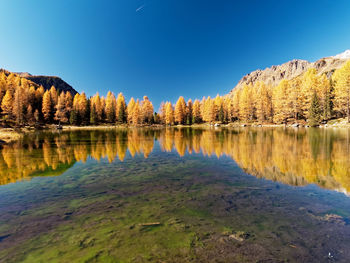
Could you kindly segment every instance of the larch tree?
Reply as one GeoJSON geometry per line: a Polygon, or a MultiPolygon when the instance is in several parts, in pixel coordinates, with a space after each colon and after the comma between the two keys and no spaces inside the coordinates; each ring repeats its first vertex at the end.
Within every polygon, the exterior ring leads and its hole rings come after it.
{"type": "Polygon", "coordinates": [[[71,93],[70,92],[66,92],[65,97],[65,111],[66,109],[67,118],[69,117],[71,112],[73,108],[73,98],[71,93]]]}
{"type": "Polygon", "coordinates": [[[319,96],[320,106],[322,113],[321,115],[323,120],[328,120],[331,118],[333,105],[332,104],[332,96],[331,83],[329,79],[327,78],[326,74],[322,74],[319,78],[319,96]]]}
{"type": "Polygon", "coordinates": [[[187,103],[186,114],[186,124],[188,125],[192,125],[193,119],[193,104],[191,99],[189,99],[187,103]]]}
{"type": "Polygon", "coordinates": [[[78,116],[81,122],[86,124],[87,123],[89,122],[90,113],[89,112],[89,103],[85,93],[83,92],[82,92],[79,97],[78,102],[78,108],[77,106],[78,112],[78,116]]]}
{"type": "Polygon", "coordinates": [[[106,98],[106,102],[105,109],[107,120],[108,122],[113,123],[115,122],[115,119],[116,99],[113,93],[109,91],[106,98]]]}
{"type": "Polygon", "coordinates": [[[176,103],[174,115],[175,115],[175,121],[179,124],[185,124],[186,116],[186,104],[185,100],[181,95],[176,103]]]}
{"type": "Polygon", "coordinates": [[[165,121],[167,125],[172,125],[174,122],[174,110],[172,104],[170,102],[166,102],[166,112],[165,121]]]}
{"type": "Polygon", "coordinates": [[[29,104],[26,110],[25,118],[27,123],[30,124],[32,124],[34,121],[33,109],[31,104],[29,104]]]}
{"type": "Polygon", "coordinates": [[[239,107],[240,119],[243,121],[249,121],[253,120],[254,114],[254,100],[252,96],[252,87],[247,85],[244,85],[240,95],[239,103],[239,107]]]}
{"type": "Polygon", "coordinates": [[[61,93],[58,98],[57,105],[54,107],[56,107],[55,120],[59,121],[60,122],[64,123],[68,122],[68,117],[66,109],[66,96],[64,92],[61,92],[61,93]]]}
{"type": "Polygon", "coordinates": [[[133,120],[133,112],[135,105],[135,101],[133,97],[132,97],[129,102],[127,106],[127,120],[129,124],[132,124],[133,120]]]}
{"type": "Polygon", "coordinates": [[[161,102],[159,110],[159,115],[160,123],[165,124],[166,107],[166,104],[163,102],[161,102]]]}
{"type": "Polygon", "coordinates": [[[290,90],[288,93],[288,99],[287,99],[289,104],[288,104],[291,108],[293,119],[296,121],[300,118],[298,117],[303,115],[301,110],[302,106],[302,100],[303,98],[301,94],[301,85],[302,81],[300,77],[298,77],[289,82],[290,86],[290,90]]]}
{"type": "Polygon", "coordinates": [[[17,125],[19,125],[23,124],[24,118],[24,112],[23,93],[23,88],[19,86],[17,86],[15,90],[13,105],[13,116],[15,117],[17,125]]]}
{"type": "Polygon", "coordinates": [[[43,96],[45,92],[44,88],[42,87],[44,86],[41,86],[35,90],[35,101],[34,108],[39,110],[38,111],[40,112],[42,107],[42,102],[43,96]]]}
{"type": "Polygon", "coordinates": [[[127,121],[127,117],[126,104],[125,99],[122,93],[119,93],[117,97],[116,104],[116,119],[118,123],[124,123],[127,121]]]}
{"type": "Polygon", "coordinates": [[[93,106],[95,109],[96,114],[95,123],[102,121],[103,117],[103,108],[100,96],[98,92],[91,98],[91,110],[93,106]]]}
{"type": "Polygon", "coordinates": [[[308,114],[313,96],[314,91],[319,92],[319,84],[316,69],[314,68],[310,68],[303,74],[301,82],[301,97],[300,95],[301,101],[300,99],[301,112],[302,116],[306,119],[308,118],[308,114]]]}
{"type": "Polygon", "coordinates": [[[349,60],[339,69],[335,71],[333,78],[334,83],[334,101],[333,99],[334,106],[334,110],[338,111],[342,115],[347,117],[348,122],[350,122],[350,60],[349,60]]]}
{"type": "Polygon", "coordinates": [[[233,109],[232,112],[232,118],[235,119],[240,119],[240,99],[241,89],[235,89],[233,93],[232,104],[233,109]]]}
{"type": "Polygon", "coordinates": [[[52,104],[55,106],[57,104],[58,100],[58,93],[55,87],[56,86],[51,86],[50,90],[49,90],[51,98],[52,104]]]}
{"type": "Polygon", "coordinates": [[[225,116],[223,103],[223,99],[217,94],[216,98],[214,100],[214,106],[211,110],[215,111],[212,113],[214,116],[214,121],[217,120],[222,122],[226,121],[224,120],[225,116]]]}
{"type": "Polygon", "coordinates": [[[271,93],[267,86],[264,82],[260,81],[258,81],[254,86],[254,88],[256,92],[256,100],[255,98],[256,106],[256,114],[258,121],[263,122],[271,120],[272,114],[272,98],[271,93]]]}
{"type": "Polygon", "coordinates": [[[228,96],[226,96],[223,101],[224,111],[224,116],[225,122],[228,122],[232,121],[233,106],[232,99],[228,96]]]}
{"type": "Polygon", "coordinates": [[[42,111],[44,119],[46,122],[50,122],[52,117],[52,105],[50,93],[49,91],[45,91],[44,96],[43,94],[42,105],[42,111]]]}
{"type": "Polygon", "coordinates": [[[4,97],[3,97],[1,105],[2,112],[7,118],[11,118],[12,114],[13,102],[13,97],[10,90],[7,90],[4,97]]]}
{"type": "Polygon", "coordinates": [[[200,103],[198,99],[196,99],[193,104],[192,117],[193,115],[193,123],[196,123],[197,124],[201,122],[201,116],[200,107],[200,103]]]}
{"type": "Polygon", "coordinates": [[[144,95],[143,100],[141,103],[141,118],[142,122],[147,123],[152,123],[153,121],[153,110],[154,112],[153,106],[151,102],[146,95],[145,97],[144,95]]]}
{"type": "Polygon", "coordinates": [[[139,100],[137,99],[133,108],[132,115],[132,121],[133,125],[137,125],[141,123],[142,116],[141,113],[141,108],[139,100]]]}
{"type": "Polygon", "coordinates": [[[282,80],[273,90],[273,106],[274,112],[273,121],[276,123],[286,123],[290,115],[291,110],[288,104],[288,96],[290,89],[290,84],[288,80],[282,80]]]}

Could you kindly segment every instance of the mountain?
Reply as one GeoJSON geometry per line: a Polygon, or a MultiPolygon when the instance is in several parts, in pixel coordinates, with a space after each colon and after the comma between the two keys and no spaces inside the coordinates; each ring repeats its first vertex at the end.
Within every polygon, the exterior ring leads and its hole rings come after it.
{"type": "MultiPolygon", "coordinates": [[[[283,79],[289,80],[294,78],[304,73],[308,69],[314,67],[320,75],[321,74],[325,73],[329,76],[337,69],[341,67],[346,61],[350,59],[350,50],[346,50],[346,51],[340,54],[334,56],[322,58],[315,62],[311,62],[304,60],[296,59],[283,64],[282,65],[272,66],[263,70],[259,69],[248,74],[243,77],[234,88],[235,89],[243,87],[243,85],[252,83],[253,84],[258,81],[262,81],[268,84],[273,86],[277,85],[283,79]]],[[[232,94],[233,90],[229,93],[232,94]]]]}
{"type": "Polygon", "coordinates": [[[55,88],[61,91],[65,91],[65,92],[69,91],[73,96],[77,93],[78,93],[75,89],[63,80],[61,78],[54,76],[45,76],[37,75],[39,76],[32,75],[26,72],[20,72],[18,73],[14,73],[33,82],[40,86],[41,85],[43,86],[45,90],[47,90],[51,88],[51,86],[55,86],[55,88]]]}

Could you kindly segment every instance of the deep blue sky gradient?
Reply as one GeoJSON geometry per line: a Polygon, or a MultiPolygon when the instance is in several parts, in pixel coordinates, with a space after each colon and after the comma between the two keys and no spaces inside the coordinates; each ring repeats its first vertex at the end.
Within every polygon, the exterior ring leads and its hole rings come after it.
{"type": "Polygon", "coordinates": [[[116,93],[123,92],[127,99],[148,95],[157,110],[161,100],[169,100],[175,102],[179,95],[184,95],[185,99],[227,93],[232,89],[243,75],[258,68],[262,69],[297,58],[313,61],[325,56],[335,55],[350,48],[350,1],[332,0],[307,1],[289,0],[254,1],[214,0],[210,1],[200,0],[117,0],[113,1],[67,0],[54,1],[42,0],[29,1],[12,0],[0,2],[0,67],[16,72],[23,71],[33,74],[60,76],[80,92],[85,91],[89,96],[98,91],[104,95],[109,89],[116,93]]]}

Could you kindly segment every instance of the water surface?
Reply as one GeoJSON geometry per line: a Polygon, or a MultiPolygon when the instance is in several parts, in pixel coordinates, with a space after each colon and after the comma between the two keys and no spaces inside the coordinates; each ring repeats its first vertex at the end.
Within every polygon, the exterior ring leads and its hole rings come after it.
{"type": "Polygon", "coordinates": [[[169,129],[125,129],[32,134],[13,144],[4,146],[0,151],[0,260],[8,262],[235,262],[348,262],[350,258],[350,204],[348,194],[350,190],[350,131],[346,129],[279,129],[275,128],[241,129],[206,129],[173,128],[169,129]]]}

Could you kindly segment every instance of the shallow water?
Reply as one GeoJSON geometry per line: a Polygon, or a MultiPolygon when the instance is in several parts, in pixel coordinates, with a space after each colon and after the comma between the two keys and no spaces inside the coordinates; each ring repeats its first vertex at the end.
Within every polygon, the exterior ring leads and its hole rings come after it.
{"type": "Polygon", "coordinates": [[[0,261],[9,262],[239,262],[350,262],[350,200],[348,196],[350,189],[350,129],[279,129],[275,128],[239,129],[173,129],[120,129],[104,131],[83,131],[30,134],[20,141],[0,149],[0,261]]]}

